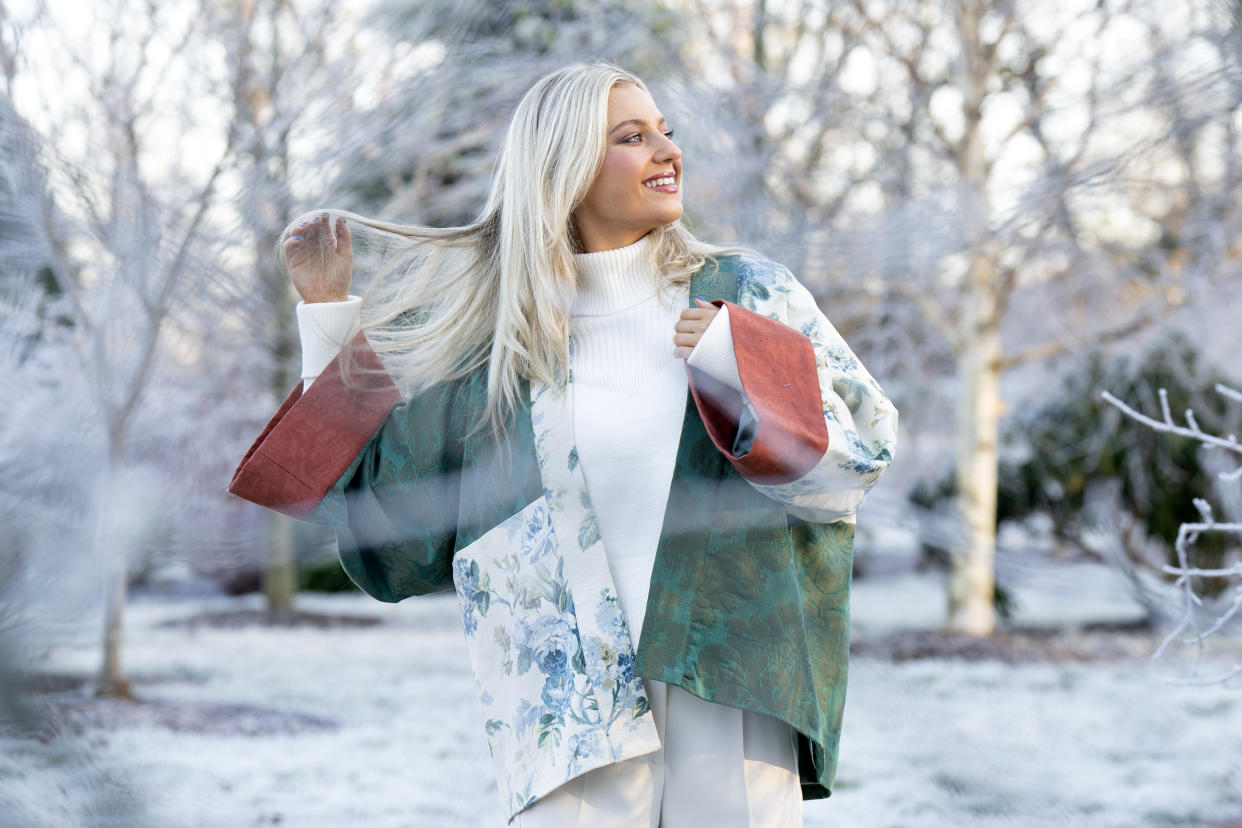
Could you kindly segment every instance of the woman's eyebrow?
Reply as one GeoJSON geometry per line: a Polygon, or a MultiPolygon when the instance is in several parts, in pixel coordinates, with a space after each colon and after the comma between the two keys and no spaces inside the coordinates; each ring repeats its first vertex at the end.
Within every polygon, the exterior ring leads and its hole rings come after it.
{"type": "MultiPolygon", "coordinates": [[[[610,135],[625,126],[644,126],[648,123],[643,119],[630,119],[619,123],[609,130],[610,135]]],[[[667,120],[663,117],[660,117],[658,123],[663,124],[667,124],[667,120]]]]}

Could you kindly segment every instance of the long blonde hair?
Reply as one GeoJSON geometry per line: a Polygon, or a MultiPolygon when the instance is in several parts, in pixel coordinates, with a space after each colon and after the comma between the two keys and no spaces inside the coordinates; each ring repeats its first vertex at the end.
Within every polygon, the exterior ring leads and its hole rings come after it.
{"type": "MultiPolygon", "coordinates": [[[[407,395],[487,368],[487,404],[477,426],[489,425],[499,434],[517,403],[524,379],[559,384],[568,373],[570,318],[576,279],[573,254],[579,251],[572,216],[598,174],[605,154],[609,92],[619,84],[647,88],[639,78],[612,64],[595,62],[566,66],[543,77],[525,93],[511,117],[484,208],[476,222],[459,227],[439,228],[389,223],[334,209],[330,228],[340,214],[354,227],[378,234],[385,251],[383,264],[364,295],[362,328],[402,393],[407,395]]],[[[662,289],[682,287],[708,259],[732,250],[699,242],[679,220],[652,230],[662,289]]],[[[299,225],[302,215],[283,232],[280,243],[299,225]]]]}

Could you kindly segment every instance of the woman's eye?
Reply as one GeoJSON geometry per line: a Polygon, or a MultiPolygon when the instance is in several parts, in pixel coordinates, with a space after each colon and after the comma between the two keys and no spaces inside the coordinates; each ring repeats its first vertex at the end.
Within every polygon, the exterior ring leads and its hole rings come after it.
{"type": "MultiPolygon", "coordinates": [[[[643,133],[635,133],[621,140],[621,143],[639,143],[643,138],[643,133]]],[[[670,139],[674,137],[674,130],[671,129],[663,132],[666,137],[670,139]]]]}

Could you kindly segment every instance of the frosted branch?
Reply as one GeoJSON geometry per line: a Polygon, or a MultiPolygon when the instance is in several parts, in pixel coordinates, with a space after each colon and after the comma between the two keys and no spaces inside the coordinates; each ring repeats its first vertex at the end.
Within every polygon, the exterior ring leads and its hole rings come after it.
{"type": "MultiPolygon", "coordinates": [[[[1152,655],[1152,661],[1159,659],[1175,640],[1196,648],[1195,668],[1191,677],[1175,679],[1170,683],[1193,685],[1222,684],[1242,674],[1242,664],[1236,665],[1223,673],[1205,678],[1196,675],[1205,640],[1223,629],[1242,612],[1242,585],[1235,585],[1232,603],[1217,615],[1212,623],[1204,627],[1200,620],[1205,601],[1195,590],[1196,579],[1242,579],[1242,560],[1225,567],[1208,568],[1195,566],[1191,562],[1193,546],[1203,534],[1221,534],[1242,537],[1242,522],[1217,522],[1211,504],[1198,497],[1193,502],[1201,521],[1183,523],[1179,528],[1174,547],[1178,564],[1161,567],[1166,574],[1176,576],[1174,584],[1181,592],[1181,611],[1176,623],[1152,655]]],[[[1242,449],[1233,433],[1223,437],[1204,432],[1191,408],[1184,412],[1185,425],[1178,425],[1173,418],[1166,388],[1159,391],[1161,418],[1156,419],[1137,411],[1108,392],[1102,392],[1102,397],[1126,416],[1157,431],[1191,438],[1202,444],[1242,455],[1242,449]]],[[[1217,383],[1215,390],[1227,399],[1242,401],[1242,393],[1217,383]]],[[[1242,476],[1242,466],[1232,471],[1217,474],[1219,480],[1236,483],[1242,476]]]]}
{"type": "Polygon", "coordinates": [[[1242,403],[1242,392],[1219,383],[1214,386],[1215,391],[1225,397],[1242,403]]]}
{"type": "Polygon", "coordinates": [[[1101,393],[1102,399],[1117,408],[1125,415],[1157,431],[1196,439],[1206,445],[1210,445],[1242,455],[1242,446],[1232,434],[1225,438],[1207,434],[1198,429],[1196,424],[1192,427],[1179,426],[1173,421],[1169,407],[1166,390],[1162,388],[1160,392],[1162,412],[1162,420],[1157,420],[1141,413],[1126,404],[1107,391],[1101,393]]]}

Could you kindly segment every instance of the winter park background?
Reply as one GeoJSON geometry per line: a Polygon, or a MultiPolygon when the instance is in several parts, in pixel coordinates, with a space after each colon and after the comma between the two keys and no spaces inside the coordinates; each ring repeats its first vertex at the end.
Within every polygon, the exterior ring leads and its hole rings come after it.
{"type": "MultiPolygon", "coordinates": [[[[746,243],[791,267],[903,412],[898,459],[860,514],[854,573],[849,697],[834,796],[805,806],[807,826],[1242,826],[1242,475],[1236,434],[1242,421],[1242,234],[1242,6],[1228,0],[852,0],[588,0],[456,1],[174,0],[163,3],[0,0],[0,766],[0,826],[481,826],[502,824],[453,596],[379,604],[343,579],[331,539],[225,495],[229,473],[298,374],[292,293],[272,251],[288,219],[320,205],[433,225],[461,224],[479,208],[504,120],[525,87],[552,67],[598,55],[643,75],[685,151],[687,217],[701,238],[746,243]]],[[[363,279],[384,251],[361,246],[358,271],[363,279]]]]}

